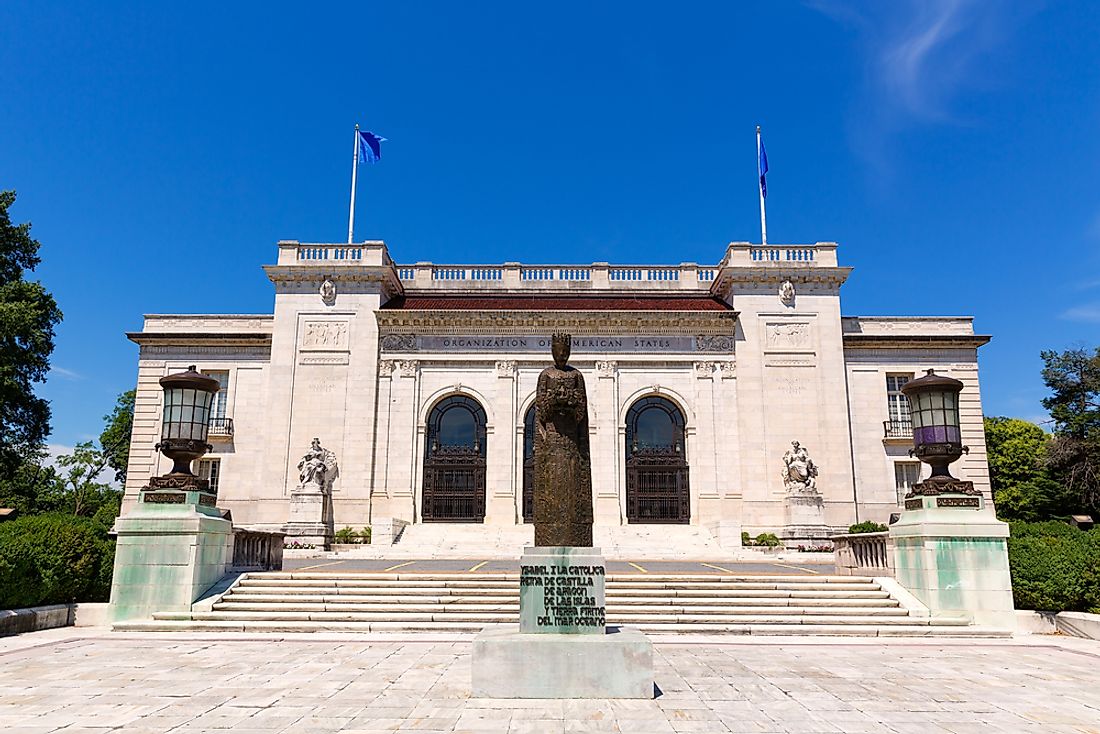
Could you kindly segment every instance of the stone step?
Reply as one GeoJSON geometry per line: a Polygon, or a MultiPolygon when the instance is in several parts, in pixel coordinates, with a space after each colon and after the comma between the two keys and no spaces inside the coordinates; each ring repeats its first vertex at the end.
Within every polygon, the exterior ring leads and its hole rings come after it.
{"type": "MultiPolygon", "coordinates": [[[[518,581],[468,582],[460,581],[404,580],[325,580],[288,580],[275,583],[267,579],[242,578],[236,585],[241,588],[298,589],[389,589],[397,588],[460,589],[514,589],[519,587],[518,581]]],[[[632,580],[628,581],[607,581],[606,588],[620,590],[702,590],[725,591],[739,590],[750,591],[779,590],[815,591],[858,591],[879,590],[879,585],[873,582],[863,583],[829,583],[735,582],[718,583],[696,582],[644,582],[632,580]]]]}
{"type": "MultiPolygon", "coordinates": [[[[415,611],[349,612],[326,611],[316,612],[298,612],[265,610],[253,612],[233,611],[191,612],[191,619],[202,621],[277,621],[422,622],[431,621],[478,622],[484,624],[513,622],[518,616],[518,609],[496,612],[415,611]]],[[[856,614],[808,615],[791,613],[779,614],[736,612],[738,613],[632,613],[607,611],[608,624],[625,624],[633,626],[660,623],[701,624],[705,623],[813,625],[874,624],[878,625],[913,624],[920,621],[905,614],[898,616],[856,614]]],[[[166,615],[170,619],[180,618],[179,613],[166,615]]],[[[166,617],[159,613],[154,615],[154,620],[166,617]]]]}
{"type": "MultiPolygon", "coordinates": [[[[465,588],[455,589],[436,587],[399,587],[373,588],[349,587],[239,586],[229,592],[233,596],[246,594],[251,597],[298,596],[329,598],[341,597],[365,599],[379,597],[485,597],[518,598],[518,585],[506,588],[490,589],[465,588]]],[[[890,594],[877,587],[856,590],[764,589],[626,589],[610,586],[606,591],[607,598],[705,598],[728,599],[762,598],[793,599],[888,599],[890,594]]]]}
{"type": "MultiPolygon", "coordinates": [[[[332,605],[322,604],[233,604],[228,602],[215,604],[213,611],[225,615],[279,614],[302,614],[313,617],[324,614],[338,614],[353,619],[357,614],[372,615],[387,615],[393,618],[403,618],[403,614],[424,614],[436,616],[471,614],[491,614],[505,619],[519,617],[519,603],[488,607],[474,604],[457,604],[441,606],[402,606],[399,612],[390,607],[377,604],[332,605]]],[[[857,607],[841,610],[823,606],[807,607],[742,606],[731,609],[716,609],[710,606],[618,606],[610,604],[606,606],[608,618],[656,618],[664,616],[707,616],[722,617],[747,616],[885,616],[900,617],[909,616],[909,612],[898,607],[891,609],[868,609],[857,607]]]]}
{"type": "MultiPolygon", "coordinates": [[[[1003,630],[967,625],[963,619],[955,623],[938,620],[928,624],[896,625],[790,625],[654,624],[636,625],[638,629],[648,634],[678,634],[765,635],[889,637],[920,637],[935,636],[954,637],[1007,638],[1012,634],[1003,630]]],[[[117,631],[144,632],[241,632],[257,633],[318,632],[425,632],[474,634],[482,630],[484,625],[476,623],[434,622],[407,623],[399,622],[275,622],[167,620],[147,620],[115,623],[113,629],[117,631]]]]}
{"type": "MultiPolygon", "coordinates": [[[[431,598],[380,600],[364,596],[353,601],[340,597],[296,599],[233,594],[214,604],[216,610],[257,611],[267,609],[278,609],[308,611],[379,611],[401,609],[468,609],[519,609],[518,595],[500,599],[435,599],[431,598]]],[[[663,599],[621,599],[607,598],[607,606],[625,610],[666,611],[674,609],[710,610],[745,609],[767,609],[772,610],[805,609],[807,614],[823,614],[832,609],[900,610],[902,605],[891,599],[794,600],[786,599],[741,599],[733,601],[712,599],[682,600],[678,603],[663,599]]]]}
{"type": "MultiPolygon", "coordinates": [[[[363,581],[475,581],[480,582],[507,581],[518,582],[519,573],[494,573],[442,572],[420,573],[382,572],[330,572],[270,571],[248,573],[243,580],[273,580],[277,581],[296,580],[356,582],[363,581]]],[[[800,575],[790,574],[779,575],[729,574],[714,573],[700,574],[665,574],[651,573],[610,574],[606,576],[608,582],[629,581],[656,582],[692,582],[699,581],[713,583],[747,582],[766,583],[875,583],[872,577],[811,574],[800,575]]]]}

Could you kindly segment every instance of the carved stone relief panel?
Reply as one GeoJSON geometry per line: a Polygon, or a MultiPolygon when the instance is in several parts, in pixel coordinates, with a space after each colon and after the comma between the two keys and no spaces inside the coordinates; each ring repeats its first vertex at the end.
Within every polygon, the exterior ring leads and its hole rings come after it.
{"type": "Polygon", "coordinates": [[[320,320],[304,322],[301,339],[301,351],[334,351],[347,350],[349,342],[349,325],[348,321],[320,320]]]}
{"type": "Polygon", "coordinates": [[[713,377],[715,364],[714,362],[705,361],[703,362],[695,362],[693,366],[696,378],[703,379],[712,379],[713,377]]]}
{"type": "Polygon", "coordinates": [[[769,322],[765,324],[766,348],[798,348],[810,346],[810,325],[805,322],[769,322]]]}
{"type": "Polygon", "coordinates": [[[515,376],[517,366],[517,362],[513,360],[502,360],[496,362],[496,373],[498,377],[505,378],[510,378],[515,376]]]}
{"type": "Polygon", "coordinates": [[[380,377],[391,377],[396,367],[396,363],[392,360],[380,360],[378,368],[378,373],[380,377]]]}
{"type": "Polygon", "coordinates": [[[617,367],[617,363],[613,361],[596,361],[595,365],[598,378],[614,378],[617,367]]]}
{"type": "Polygon", "coordinates": [[[414,377],[416,376],[419,364],[417,360],[401,360],[398,364],[402,377],[414,377]]]}
{"type": "Polygon", "coordinates": [[[736,377],[736,363],[731,361],[717,363],[719,368],[721,379],[731,379],[736,377]]]}

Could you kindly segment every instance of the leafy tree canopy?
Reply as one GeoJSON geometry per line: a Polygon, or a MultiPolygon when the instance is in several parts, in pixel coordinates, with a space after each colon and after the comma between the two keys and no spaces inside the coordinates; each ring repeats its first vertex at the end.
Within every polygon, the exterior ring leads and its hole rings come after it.
{"type": "Polygon", "coordinates": [[[1002,417],[985,417],[984,425],[991,485],[994,492],[1032,480],[1040,476],[1045,466],[1045,453],[1049,437],[1040,426],[1022,419],[1002,417]]]}
{"type": "Polygon", "coordinates": [[[24,280],[24,271],[32,271],[39,263],[37,252],[41,244],[30,236],[30,223],[13,225],[8,212],[16,197],[13,191],[0,191],[0,476],[12,476],[21,464],[35,457],[49,431],[50,408],[46,401],[34,395],[33,384],[44,380],[49,367],[49,357],[53,350],[54,328],[63,316],[53,297],[37,282],[24,280]]]}
{"type": "Polygon", "coordinates": [[[133,419],[136,390],[132,389],[119,395],[117,402],[111,413],[104,417],[105,427],[98,438],[109,467],[115,471],[116,481],[120,484],[125,484],[133,419]]]}
{"type": "Polygon", "coordinates": [[[1055,423],[1055,433],[1047,452],[1047,466],[1079,498],[1082,505],[1093,511],[1100,509],[1100,347],[1091,352],[1084,349],[1074,349],[1063,352],[1045,351],[1041,353],[1044,363],[1042,376],[1052,395],[1041,402],[1050,413],[1055,423]]]}

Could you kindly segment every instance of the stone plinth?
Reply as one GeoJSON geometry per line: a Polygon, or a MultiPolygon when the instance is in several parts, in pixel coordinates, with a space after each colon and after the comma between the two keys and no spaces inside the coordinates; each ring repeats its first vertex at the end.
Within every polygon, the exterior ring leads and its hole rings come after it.
{"type": "Polygon", "coordinates": [[[474,639],[472,684],[474,696],[501,698],[653,698],[653,646],[642,633],[630,629],[605,627],[605,563],[598,547],[526,547],[521,559],[520,626],[510,625],[485,630],[474,639]]]}
{"type": "Polygon", "coordinates": [[[539,547],[525,547],[521,560],[520,599],[520,632],[538,634],[568,633],[573,634],[603,634],[605,627],[605,563],[598,547],[539,547]]]}
{"type": "Polygon", "coordinates": [[[312,545],[326,549],[330,547],[334,537],[332,528],[327,520],[326,506],[327,498],[325,493],[317,489],[306,489],[299,487],[291,491],[290,509],[286,532],[287,543],[294,542],[312,545]]]}
{"type": "Polygon", "coordinates": [[[580,699],[623,698],[652,699],[654,695],[653,648],[646,636],[637,630],[611,627],[608,634],[524,634],[514,625],[506,625],[482,631],[474,641],[472,679],[472,696],[478,697],[521,699],[580,699]]]}
{"type": "Polygon", "coordinates": [[[146,490],[140,492],[137,502],[127,514],[116,520],[117,540],[109,617],[114,621],[150,617],[155,611],[190,611],[192,603],[222,578],[232,564],[233,548],[232,522],[221,518],[212,495],[202,491],[146,490]]]}
{"type": "Polygon", "coordinates": [[[894,562],[897,581],[927,606],[932,616],[969,616],[975,624],[1013,630],[1016,624],[1007,551],[1008,524],[997,520],[981,496],[945,494],[908,499],[900,520],[889,527],[890,536],[894,543],[894,562]]]}
{"type": "Polygon", "coordinates": [[[825,523],[823,496],[817,492],[789,492],[785,501],[785,524],[780,534],[781,538],[787,541],[805,540],[810,541],[827,541],[832,534],[831,529],[825,523]]]}

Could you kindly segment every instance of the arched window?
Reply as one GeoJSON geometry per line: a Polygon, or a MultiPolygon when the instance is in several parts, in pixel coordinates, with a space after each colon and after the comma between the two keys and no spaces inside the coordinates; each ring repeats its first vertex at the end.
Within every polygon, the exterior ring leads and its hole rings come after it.
{"type": "Polygon", "coordinates": [[[486,461],[486,413],[478,402],[466,396],[453,396],[441,400],[430,412],[427,428],[421,517],[424,522],[483,522],[485,513],[486,461]]]}
{"type": "Polygon", "coordinates": [[[533,516],[534,496],[533,492],[534,482],[534,465],[535,407],[533,403],[525,413],[524,421],[523,444],[522,516],[523,522],[531,524],[534,520],[533,516]]]}
{"type": "Polygon", "coordinates": [[[676,405],[665,398],[654,396],[640,399],[632,405],[627,414],[626,423],[627,520],[633,523],[686,523],[690,521],[690,485],[685,443],[685,421],[682,413],[676,405]]]}

